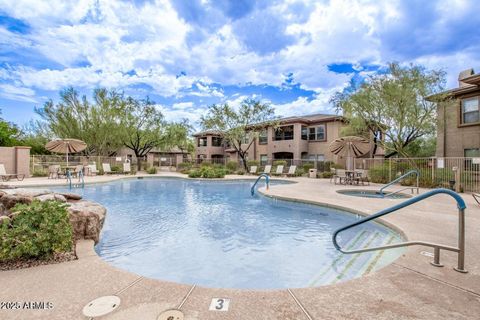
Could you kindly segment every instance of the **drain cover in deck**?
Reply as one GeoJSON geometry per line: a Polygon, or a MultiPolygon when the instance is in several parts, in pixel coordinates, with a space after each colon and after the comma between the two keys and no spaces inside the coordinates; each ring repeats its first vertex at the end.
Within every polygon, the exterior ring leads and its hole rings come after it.
{"type": "Polygon", "coordinates": [[[105,315],[114,311],[120,304],[120,298],[116,296],[104,296],[93,300],[88,303],[83,309],[83,314],[88,317],[99,317],[105,315]]]}
{"type": "Polygon", "coordinates": [[[180,310],[176,309],[171,309],[163,312],[157,317],[157,320],[182,320],[184,319],[184,315],[183,314],[180,310]]]}

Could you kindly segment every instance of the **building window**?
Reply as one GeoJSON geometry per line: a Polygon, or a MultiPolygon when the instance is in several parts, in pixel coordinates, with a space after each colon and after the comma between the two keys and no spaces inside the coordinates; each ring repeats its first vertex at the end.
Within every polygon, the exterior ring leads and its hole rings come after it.
{"type": "Polygon", "coordinates": [[[249,134],[246,134],[242,139],[242,144],[249,144],[250,142],[250,138],[249,134]]]}
{"type": "Polygon", "coordinates": [[[471,148],[469,149],[464,149],[464,156],[468,158],[476,158],[480,157],[480,148],[471,148]]]}
{"type": "Polygon", "coordinates": [[[309,140],[316,141],[322,141],[326,140],[326,136],[325,131],[326,126],[324,125],[319,125],[321,126],[314,127],[310,127],[309,130],[309,140]]]}
{"type": "Polygon", "coordinates": [[[293,140],[294,138],[294,129],[293,125],[289,126],[283,126],[275,129],[274,140],[274,141],[287,140],[293,140]]]}
{"type": "Polygon", "coordinates": [[[224,140],[220,137],[212,137],[212,146],[217,147],[221,147],[222,145],[222,141],[224,140]]]}
{"type": "Polygon", "coordinates": [[[268,156],[266,154],[262,154],[261,156],[260,154],[260,165],[262,165],[262,166],[267,164],[268,160],[268,156]]]}
{"type": "Polygon", "coordinates": [[[198,147],[206,147],[207,145],[207,137],[200,137],[202,138],[198,138],[198,147]]]}
{"type": "Polygon", "coordinates": [[[259,134],[259,143],[260,145],[264,145],[268,143],[268,137],[267,130],[265,129],[263,130],[261,130],[259,134]]]}
{"type": "Polygon", "coordinates": [[[325,156],[322,154],[318,154],[317,157],[317,161],[321,162],[325,161],[325,156]]]}
{"type": "Polygon", "coordinates": [[[479,101],[480,97],[473,97],[471,98],[463,99],[461,103],[462,103],[462,120],[464,124],[480,122],[479,111],[479,101]]]}
{"type": "Polygon", "coordinates": [[[308,140],[308,128],[306,126],[302,126],[301,129],[301,139],[304,140],[308,140]]]}
{"type": "Polygon", "coordinates": [[[480,159],[480,148],[470,148],[468,149],[464,149],[464,155],[466,159],[465,160],[465,170],[469,170],[478,171],[480,170],[480,163],[479,165],[480,159]]]}

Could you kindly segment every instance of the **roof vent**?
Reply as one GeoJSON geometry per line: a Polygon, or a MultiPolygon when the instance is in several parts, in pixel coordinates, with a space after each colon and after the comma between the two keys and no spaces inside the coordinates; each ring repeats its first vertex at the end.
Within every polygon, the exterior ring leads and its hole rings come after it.
{"type": "Polygon", "coordinates": [[[471,76],[475,74],[474,70],[475,69],[471,68],[460,72],[458,78],[459,83],[459,87],[463,87],[471,85],[462,81],[462,80],[471,76]]]}

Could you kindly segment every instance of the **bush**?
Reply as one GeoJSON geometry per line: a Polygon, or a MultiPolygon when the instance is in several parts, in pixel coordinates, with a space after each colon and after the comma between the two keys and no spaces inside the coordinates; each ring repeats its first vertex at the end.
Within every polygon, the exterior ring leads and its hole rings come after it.
{"type": "Polygon", "coordinates": [[[321,173],[318,175],[322,178],[331,178],[333,177],[333,173],[328,171],[326,171],[321,173]]]}
{"type": "Polygon", "coordinates": [[[236,171],[236,174],[239,175],[245,175],[245,170],[244,169],[240,169],[236,171]]]}
{"type": "Polygon", "coordinates": [[[149,174],[155,174],[157,173],[157,169],[156,167],[152,167],[148,169],[147,172],[149,174]]]}
{"type": "Polygon", "coordinates": [[[188,175],[191,178],[204,178],[208,179],[217,178],[224,178],[224,177],[226,173],[226,169],[217,167],[218,168],[207,166],[206,166],[199,169],[191,169],[188,175]]]}
{"type": "Polygon", "coordinates": [[[50,256],[54,253],[67,252],[71,251],[73,243],[72,236],[72,229],[69,219],[69,215],[65,204],[55,201],[48,201],[42,202],[35,200],[30,204],[17,204],[11,211],[15,213],[10,220],[3,221],[0,225],[0,261],[24,258],[41,258],[50,256]]]}
{"type": "Polygon", "coordinates": [[[111,171],[114,172],[121,172],[122,170],[122,168],[121,167],[117,165],[113,165],[112,167],[111,165],[111,171]]]}
{"type": "Polygon", "coordinates": [[[192,163],[188,162],[182,162],[177,165],[177,167],[181,173],[188,174],[192,167],[192,163]]]}
{"type": "Polygon", "coordinates": [[[238,162],[236,161],[229,161],[228,163],[227,161],[226,168],[232,172],[233,172],[237,171],[238,167],[238,162]]]}
{"type": "Polygon", "coordinates": [[[213,167],[213,164],[209,162],[203,162],[200,164],[200,168],[209,167],[213,167]]]}
{"type": "Polygon", "coordinates": [[[283,165],[284,167],[287,166],[287,161],[285,160],[276,160],[272,162],[272,165],[276,167],[276,166],[283,165]]]}
{"type": "Polygon", "coordinates": [[[314,164],[312,163],[306,163],[302,165],[302,168],[304,172],[309,172],[309,170],[314,168],[314,164]]]}
{"type": "Polygon", "coordinates": [[[48,176],[48,172],[47,172],[42,169],[35,169],[32,174],[33,177],[44,177],[48,176]]]}

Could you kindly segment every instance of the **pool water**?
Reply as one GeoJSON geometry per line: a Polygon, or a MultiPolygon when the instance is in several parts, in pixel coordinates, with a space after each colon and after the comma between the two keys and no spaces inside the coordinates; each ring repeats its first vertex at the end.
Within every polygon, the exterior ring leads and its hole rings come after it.
{"type": "Polygon", "coordinates": [[[403,199],[410,198],[411,196],[403,193],[389,194],[389,192],[381,193],[377,191],[373,190],[340,190],[336,192],[338,193],[351,196],[370,198],[391,199],[403,199]]]}
{"type": "MultiPolygon", "coordinates": [[[[325,285],[343,281],[370,273],[390,263],[402,253],[402,249],[396,249],[362,254],[344,255],[334,249],[331,239],[332,233],[335,229],[360,219],[356,215],[333,209],[319,206],[277,200],[265,197],[257,193],[252,197],[249,190],[254,181],[207,181],[159,178],[155,179],[132,179],[88,186],[73,191],[82,194],[84,198],[98,202],[107,207],[108,211],[101,238],[95,249],[102,259],[117,267],[151,278],[210,287],[261,289],[294,288],[325,285]]],[[[374,223],[367,223],[342,233],[339,239],[345,247],[351,249],[401,241],[399,235],[382,225],[374,223]]]]}

